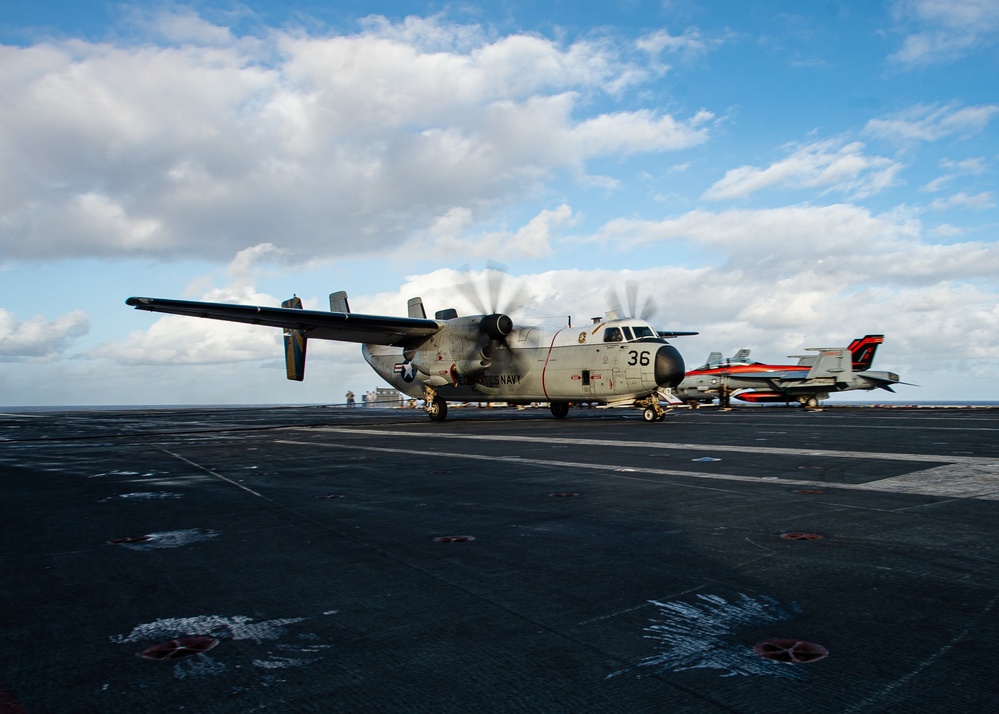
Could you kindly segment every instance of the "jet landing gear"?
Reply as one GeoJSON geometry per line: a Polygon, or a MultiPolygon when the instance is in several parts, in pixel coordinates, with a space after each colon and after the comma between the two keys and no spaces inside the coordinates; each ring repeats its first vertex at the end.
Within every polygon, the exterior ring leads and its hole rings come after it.
{"type": "Polygon", "coordinates": [[[554,401],[550,403],[550,410],[553,416],[558,419],[564,418],[568,415],[569,409],[569,403],[562,401],[554,401]]]}
{"type": "Polygon", "coordinates": [[[437,396],[435,390],[429,386],[425,388],[424,399],[424,409],[431,420],[435,422],[442,422],[446,419],[447,413],[447,404],[445,400],[437,396]]]}

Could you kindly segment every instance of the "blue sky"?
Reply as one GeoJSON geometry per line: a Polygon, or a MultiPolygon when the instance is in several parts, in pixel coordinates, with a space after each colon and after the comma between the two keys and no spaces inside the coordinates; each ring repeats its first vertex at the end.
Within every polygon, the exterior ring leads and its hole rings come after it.
{"type": "Polygon", "coordinates": [[[750,347],[755,358],[773,362],[812,346],[840,346],[867,332],[887,335],[874,364],[921,386],[898,388],[898,401],[998,399],[999,153],[999,4],[991,0],[889,0],[885,2],[555,2],[551,3],[267,2],[0,2],[0,405],[330,402],[380,385],[353,344],[312,344],[306,382],[285,381],[277,331],[137,313],[123,304],[130,294],[272,304],[297,292],[309,307],[322,308],[330,291],[345,289],[358,313],[405,314],[406,298],[421,294],[429,309],[467,308],[453,287],[461,268],[499,261],[535,295],[522,320],[554,324],[566,314],[579,323],[606,310],[606,292],[634,279],[659,305],[658,327],[701,331],[677,344],[691,367],[711,352],[750,347]]]}

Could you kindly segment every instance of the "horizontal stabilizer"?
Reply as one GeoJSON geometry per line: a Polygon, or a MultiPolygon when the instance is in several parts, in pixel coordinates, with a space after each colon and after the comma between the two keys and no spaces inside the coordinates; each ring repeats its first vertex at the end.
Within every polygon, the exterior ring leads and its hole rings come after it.
{"type": "Polygon", "coordinates": [[[850,374],[852,366],[850,353],[845,349],[823,349],[817,357],[806,377],[806,381],[824,378],[837,377],[850,374]]]}

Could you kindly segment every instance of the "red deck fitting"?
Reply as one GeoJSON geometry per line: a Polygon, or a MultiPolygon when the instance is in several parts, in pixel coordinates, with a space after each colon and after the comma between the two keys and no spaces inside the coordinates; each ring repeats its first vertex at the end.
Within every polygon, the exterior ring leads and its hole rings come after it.
{"type": "Polygon", "coordinates": [[[761,642],[754,646],[754,653],[761,657],[781,662],[793,664],[809,663],[825,658],[828,654],[828,650],[824,647],[815,643],[794,639],[775,638],[761,642]]]}
{"type": "Polygon", "coordinates": [[[205,636],[186,636],[153,645],[140,652],[140,656],[146,659],[157,660],[174,660],[203,653],[214,648],[218,643],[217,639],[205,636]]]}

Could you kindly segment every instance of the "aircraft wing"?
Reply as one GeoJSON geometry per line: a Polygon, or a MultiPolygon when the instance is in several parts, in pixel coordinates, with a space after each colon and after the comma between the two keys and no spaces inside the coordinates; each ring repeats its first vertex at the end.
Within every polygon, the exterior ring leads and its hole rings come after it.
{"type": "Polygon", "coordinates": [[[442,328],[436,320],[415,318],[369,315],[353,313],[313,311],[308,310],[142,297],[129,297],[125,303],[140,310],[299,330],[310,338],[385,345],[405,346],[433,335],[442,328]]]}
{"type": "Polygon", "coordinates": [[[833,380],[806,380],[804,374],[800,371],[760,371],[758,372],[739,372],[729,375],[727,379],[729,388],[736,390],[772,390],[791,394],[812,392],[818,387],[828,389],[833,380]]]}

